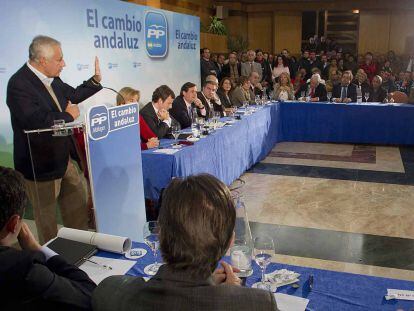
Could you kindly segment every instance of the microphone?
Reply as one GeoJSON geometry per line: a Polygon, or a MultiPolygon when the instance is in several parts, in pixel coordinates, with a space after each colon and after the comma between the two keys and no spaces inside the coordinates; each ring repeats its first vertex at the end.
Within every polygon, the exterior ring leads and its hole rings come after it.
{"type": "Polygon", "coordinates": [[[112,91],[121,97],[123,101],[123,104],[126,104],[127,103],[123,95],[119,92],[112,88],[108,87],[102,86],[103,89],[107,89],[112,91]]]}

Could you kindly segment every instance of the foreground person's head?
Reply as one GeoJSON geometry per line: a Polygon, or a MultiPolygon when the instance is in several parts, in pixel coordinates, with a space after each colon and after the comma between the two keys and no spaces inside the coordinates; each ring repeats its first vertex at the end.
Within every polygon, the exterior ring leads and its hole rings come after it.
{"type": "Polygon", "coordinates": [[[219,261],[225,254],[232,242],[236,215],[234,203],[229,190],[223,183],[213,176],[207,174],[203,174],[182,179],[176,179],[172,181],[163,194],[162,204],[158,221],[160,228],[160,248],[165,262],[173,270],[184,270],[196,276],[206,278],[210,276],[216,267],[219,261]]]}

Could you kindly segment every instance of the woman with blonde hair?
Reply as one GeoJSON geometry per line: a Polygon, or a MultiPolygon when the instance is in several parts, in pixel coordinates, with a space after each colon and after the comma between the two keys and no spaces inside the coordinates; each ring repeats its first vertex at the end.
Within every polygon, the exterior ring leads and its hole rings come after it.
{"type": "Polygon", "coordinates": [[[285,101],[286,100],[293,100],[294,98],[294,90],[292,82],[291,82],[289,74],[285,72],[282,72],[279,76],[279,82],[275,85],[274,90],[272,95],[272,99],[277,100],[285,101]]]}
{"type": "MultiPolygon", "coordinates": [[[[144,150],[159,147],[159,141],[157,137],[149,127],[142,116],[139,114],[140,135],[141,141],[141,149],[144,150]]],[[[117,102],[117,106],[133,103],[138,103],[140,98],[140,91],[134,89],[130,87],[123,87],[118,93],[116,100],[117,102]]]]}

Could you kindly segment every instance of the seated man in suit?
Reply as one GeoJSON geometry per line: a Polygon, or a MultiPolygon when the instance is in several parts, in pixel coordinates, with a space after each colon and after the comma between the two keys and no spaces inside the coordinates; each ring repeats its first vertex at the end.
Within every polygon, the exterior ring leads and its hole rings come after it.
{"type": "Polygon", "coordinates": [[[367,101],[368,102],[378,102],[383,103],[387,98],[387,92],[382,87],[382,80],[381,76],[377,75],[373,77],[372,81],[372,85],[369,90],[369,97],[367,101]]]}
{"type": "Polygon", "coordinates": [[[171,116],[181,124],[181,128],[187,128],[191,126],[193,115],[193,108],[199,108],[201,115],[206,116],[206,110],[202,103],[200,99],[197,98],[197,87],[194,83],[190,82],[186,82],[181,88],[180,95],[175,98],[172,104],[170,111],[171,116]]]}
{"type": "Polygon", "coordinates": [[[91,310],[91,294],[96,286],[83,271],[67,263],[63,258],[44,246],[43,247],[37,242],[27,226],[22,220],[25,207],[29,205],[29,200],[25,188],[25,182],[23,177],[19,172],[0,166],[0,276],[1,310],[91,310]],[[15,249],[10,247],[15,241],[17,237],[22,250],[15,249]]]}
{"type": "Polygon", "coordinates": [[[203,114],[203,109],[197,108],[197,112],[199,117],[203,117],[208,118],[210,117],[213,111],[217,111],[221,113],[224,111],[222,105],[217,103],[215,97],[216,97],[216,93],[218,86],[217,78],[211,76],[207,76],[201,92],[197,92],[197,98],[201,100],[202,105],[205,109],[205,114],[203,114]]]}
{"type": "Polygon", "coordinates": [[[144,119],[147,124],[156,136],[160,139],[165,137],[169,134],[171,126],[173,121],[169,114],[168,110],[171,108],[175,95],[173,91],[166,85],[161,85],[160,87],[156,88],[152,95],[152,101],[143,107],[140,112],[144,119]]]}
{"type": "Polygon", "coordinates": [[[332,94],[332,101],[334,102],[341,103],[345,103],[356,102],[357,100],[357,96],[356,85],[351,83],[353,77],[351,72],[347,71],[345,71],[342,76],[341,80],[341,84],[339,85],[334,86],[332,94]]]}
{"type": "Polygon", "coordinates": [[[263,80],[262,79],[262,67],[260,63],[255,62],[256,55],[255,51],[251,50],[250,50],[248,51],[247,52],[247,61],[241,64],[241,75],[245,76],[249,76],[251,72],[257,72],[259,75],[259,81],[263,80]]]}
{"type": "Polygon", "coordinates": [[[254,102],[255,98],[256,94],[257,95],[261,96],[263,92],[263,88],[260,82],[260,78],[258,73],[253,71],[253,72],[250,73],[249,77],[250,83],[250,87],[249,89],[251,101],[254,102]]]}
{"type": "Polygon", "coordinates": [[[239,78],[241,75],[241,65],[237,60],[237,55],[235,52],[231,52],[233,53],[230,53],[228,57],[229,57],[228,63],[223,66],[222,73],[222,78],[225,77],[229,77],[231,80],[233,87],[237,85],[239,78]]]}
{"type": "Polygon", "coordinates": [[[146,282],[141,278],[129,276],[116,276],[105,279],[94,292],[92,305],[95,311],[116,310],[120,311],[133,310],[183,311],[190,310],[236,310],[276,310],[277,306],[272,292],[240,286],[240,279],[235,275],[231,266],[223,262],[221,264],[223,268],[215,270],[219,261],[233,244],[236,214],[233,198],[228,188],[216,178],[207,174],[192,176],[183,179],[174,179],[164,192],[158,222],[160,229],[159,239],[161,252],[165,263],[159,270],[156,275],[146,282]]]}
{"type": "Polygon", "coordinates": [[[303,100],[303,98],[299,98],[304,92],[305,96],[305,97],[309,97],[309,101],[314,102],[323,101],[327,101],[327,93],[325,85],[321,83],[321,78],[319,74],[313,74],[309,82],[301,86],[301,87],[297,93],[296,96],[298,99],[303,100]]]}

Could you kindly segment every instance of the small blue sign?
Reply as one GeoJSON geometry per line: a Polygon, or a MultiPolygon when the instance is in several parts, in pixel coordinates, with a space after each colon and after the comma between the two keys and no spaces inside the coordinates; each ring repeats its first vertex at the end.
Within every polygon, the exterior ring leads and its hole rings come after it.
{"type": "Polygon", "coordinates": [[[90,139],[97,140],[105,138],[108,134],[110,129],[109,124],[108,109],[104,106],[97,106],[91,108],[88,115],[89,133],[90,139]]]}
{"type": "Polygon", "coordinates": [[[156,58],[161,58],[166,56],[168,49],[168,29],[167,20],[164,14],[160,12],[151,11],[147,11],[145,15],[145,40],[146,50],[149,57],[156,58]]]}

